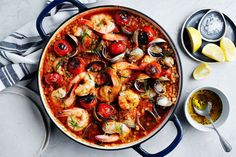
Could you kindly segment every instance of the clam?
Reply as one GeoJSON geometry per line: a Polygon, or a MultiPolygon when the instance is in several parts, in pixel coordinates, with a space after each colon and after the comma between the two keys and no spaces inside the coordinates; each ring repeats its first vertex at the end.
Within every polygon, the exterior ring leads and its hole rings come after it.
{"type": "Polygon", "coordinates": [[[169,107],[173,104],[171,100],[170,100],[165,96],[161,96],[163,97],[158,97],[156,101],[156,104],[163,107],[169,107]]]}
{"type": "Polygon", "coordinates": [[[148,87],[149,89],[148,84],[147,82],[150,77],[148,75],[144,74],[140,74],[137,78],[135,82],[134,81],[134,86],[136,90],[143,93],[144,91],[145,93],[145,89],[146,91],[148,87]]]}
{"type": "Polygon", "coordinates": [[[149,47],[148,47],[147,51],[150,56],[157,57],[163,57],[163,45],[166,41],[164,39],[158,38],[149,43],[149,47]]]}
{"type": "Polygon", "coordinates": [[[122,122],[130,128],[135,128],[136,127],[136,123],[134,119],[130,118],[127,119],[122,122]]]}
{"type": "Polygon", "coordinates": [[[115,63],[122,60],[124,57],[126,53],[127,52],[124,52],[112,58],[109,53],[106,49],[105,47],[102,51],[102,56],[107,60],[113,63],[115,63]]]}
{"type": "Polygon", "coordinates": [[[139,45],[138,36],[140,31],[139,30],[138,28],[134,33],[132,39],[135,44],[135,47],[138,47],[139,45]]]}
{"type": "Polygon", "coordinates": [[[132,32],[128,31],[125,27],[121,27],[122,32],[128,35],[132,35],[132,32]]]}
{"type": "Polygon", "coordinates": [[[170,79],[169,78],[165,76],[162,76],[158,78],[158,81],[164,81],[162,82],[166,81],[170,81],[170,79]]]}
{"type": "Polygon", "coordinates": [[[72,48],[72,52],[70,53],[70,57],[73,57],[77,55],[78,53],[78,46],[79,42],[77,38],[75,36],[68,34],[65,35],[65,40],[70,44],[72,48]]]}
{"type": "Polygon", "coordinates": [[[102,71],[106,69],[106,63],[103,61],[101,61],[97,60],[99,61],[94,61],[89,63],[86,67],[86,70],[89,71],[94,72],[98,72],[102,71]]]}
{"type": "Polygon", "coordinates": [[[132,50],[129,54],[129,61],[132,62],[136,62],[142,58],[145,54],[142,49],[141,50],[138,46],[136,49],[132,50]]]}
{"type": "Polygon", "coordinates": [[[158,81],[156,81],[153,88],[157,94],[161,94],[165,92],[165,88],[164,88],[163,84],[158,81]]]}
{"type": "Polygon", "coordinates": [[[173,57],[165,57],[164,60],[163,60],[165,65],[169,67],[173,67],[174,63],[174,61],[173,57]]]}

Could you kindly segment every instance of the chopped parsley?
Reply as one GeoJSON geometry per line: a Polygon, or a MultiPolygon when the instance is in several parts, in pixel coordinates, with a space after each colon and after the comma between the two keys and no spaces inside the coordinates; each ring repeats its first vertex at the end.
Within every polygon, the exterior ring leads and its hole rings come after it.
{"type": "Polygon", "coordinates": [[[85,38],[87,37],[91,38],[87,31],[88,30],[84,30],[82,34],[81,40],[82,39],[81,41],[84,46],[85,38]]]}
{"type": "Polygon", "coordinates": [[[70,117],[69,121],[70,127],[71,125],[74,130],[79,127],[78,123],[72,118],[74,117],[70,117]]]}

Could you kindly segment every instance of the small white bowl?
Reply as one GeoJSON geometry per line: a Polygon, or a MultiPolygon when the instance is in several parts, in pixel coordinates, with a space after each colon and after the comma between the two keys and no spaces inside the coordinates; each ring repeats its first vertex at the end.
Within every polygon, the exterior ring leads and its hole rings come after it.
{"type": "Polygon", "coordinates": [[[200,87],[192,91],[187,98],[185,102],[184,110],[187,121],[195,128],[201,131],[212,131],[213,129],[211,124],[207,125],[204,125],[197,122],[192,118],[188,111],[188,102],[191,96],[196,92],[200,90],[208,90],[212,91],[217,94],[220,98],[222,102],[222,112],[220,116],[214,123],[216,127],[217,128],[224,124],[224,123],[227,119],[229,114],[230,109],[230,105],[228,100],[225,94],[220,90],[214,87],[206,86],[204,87],[200,87]]]}

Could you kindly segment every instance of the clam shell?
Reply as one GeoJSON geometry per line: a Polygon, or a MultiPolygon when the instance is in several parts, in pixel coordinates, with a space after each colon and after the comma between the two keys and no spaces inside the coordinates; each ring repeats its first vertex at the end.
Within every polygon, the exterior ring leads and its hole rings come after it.
{"type": "Polygon", "coordinates": [[[129,53],[129,61],[132,62],[136,62],[141,59],[142,59],[142,58],[145,54],[142,49],[141,49],[138,47],[136,48],[129,53]]]}
{"type": "Polygon", "coordinates": [[[126,53],[127,52],[124,52],[112,58],[109,56],[108,51],[104,48],[102,52],[102,56],[107,60],[113,63],[115,63],[122,60],[124,57],[126,53]]]}
{"type": "Polygon", "coordinates": [[[156,105],[158,105],[164,107],[168,107],[172,105],[173,104],[172,101],[170,101],[167,97],[163,96],[164,97],[158,97],[156,101],[156,105]]]}
{"type": "Polygon", "coordinates": [[[149,43],[149,46],[147,50],[148,54],[153,57],[162,57],[163,55],[162,51],[163,53],[163,51],[161,47],[159,45],[166,42],[165,40],[161,38],[158,38],[149,43]]]}
{"type": "Polygon", "coordinates": [[[70,55],[70,57],[73,57],[77,55],[78,53],[78,46],[79,42],[77,38],[73,35],[69,34],[66,34],[65,37],[66,41],[71,45],[73,49],[70,55]]]}

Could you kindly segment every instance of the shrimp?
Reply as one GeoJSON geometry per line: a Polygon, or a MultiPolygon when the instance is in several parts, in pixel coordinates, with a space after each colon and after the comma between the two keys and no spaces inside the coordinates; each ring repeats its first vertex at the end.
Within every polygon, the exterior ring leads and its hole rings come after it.
{"type": "Polygon", "coordinates": [[[118,100],[119,102],[119,106],[122,108],[120,109],[127,110],[136,108],[139,104],[140,100],[140,96],[130,89],[126,89],[128,90],[123,91],[122,90],[119,94],[118,100]]]}
{"type": "Polygon", "coordinates": [[[58,101],[65,97],[67,93],[66,94],[66,90],[62,87],[57,89],[53,91],[52,90],[51,96],[50,94],[51,99],[55,104],[59,102],[58,101]]]}
{"type": "Polygon", "coordinates": [[[113,64],[111,68],[108,69],[108,73],[111,77],[111,78],[113,85],[114,86],[104,86],[97,89],[96,94],[97,98],[104,102],[112,102],[117,98],[122,86],[122,85],[121,81],[117,73],[119,70],[131,69],[135,70],[139,70],[139,67],[136,65],[131,64],[127,62],[118,62],[114,64],[113,64]]]}
{"type": "Polygon", "coordinates": [[[75,76],[75,77],[71,82],[71,83],[75,83],[79,85],[78,86],[75,90],[76,95],[81,96],[85,96],[93,92],[95,88],[95,82],[93,76],[86,72],[83,72],[79,74],[75,76]],[[82,84],[79,84],[80,83],[82,84]]]}
{"type": "Polygon", "coordinates": [[[111,77],[111,81],[112,79],[113,86],[106,86],[108,85],[99,88],[97,89],[96,94],[97,98],[104,102],[112,102],[116,99],[121,88],[121,85],[120,80],[115,70],[110,68],[108,69],[108,73],[111,77]]]}
{"type": "Polygon", "coordinates": [[[51,99],[54,103],[58,103],[59,100],[61,100],[64,108],[70,107],[75,101],[76,99],[76,95],[79,96],[85,96],[90,94],[94,92],[95,90],[95,83],[94,78],[90,74],[86,72],[82,72],[74,77],[74,78],[70,83],[67,89],[64,87],[62,87],[53,91],[51,94],[51,99]],[[66,98],[65,98],[68,94],[69,93],[71,94],[66,98]]]}
{"type": "Polygon", "coordinates": [[[106,34],[102,35],[102,38],[109,41],[128,41],[128,38],[126,36],[119,34],[107,33],[109,34],[106,34]]]}
{"type": "Polygon", "coordinates": [[[72,108],[74,109],[63,110],[62,113],[59,114],[58,117],[67,117],[67,123],[68,127],[74,131],[80,131],[87,127],[89,123],[89,114],[85,109],[79,108],[72,108]]]}
{"type": "Polygon", "coordinates": [[[102,34],[106,34],[112,32],[116,27],[113,19],[110,15],[101,13],[102,14],[98,14],[91,16],[90,20],[84,19],[80,19],[80,23],[83,24],[84,24],[91,28],[95,31],[102,34]]]}
{"type": "Polygon", "coordinates": [[[128,70],[120,70],[118,73],[118,77],[119,75],[122,84],[128,82],[130,79],[132,74],[132,70],[126,69],[128,70]]]}
{"type": "Polygon", "coordinates": [[[119,135],[114,134],[112,135],[96,135],[95,137],[98,141],[103,142],[109,143],[110,142],[115,142],[119,140],[120,139],[119,135]]]}
{"type": "Polygon", "coordinates": [[[123,138],[127,137],[131,130],[123,123],[114,121],[108,121],[102,128],[105,133],[110,135],[99,135],[95,136],[96,139],[102,142],[114,142],[120,140],[122,138],[123,138]]]}
{"type": "Polygon", "coordinates": [[[136,65],[126,62],[118,62],[114,64],[113,63],[112,68],[117,71],[118,70],[123,70],[127,69],[136,70],[140,70],[140,67],[136,65]]]}

